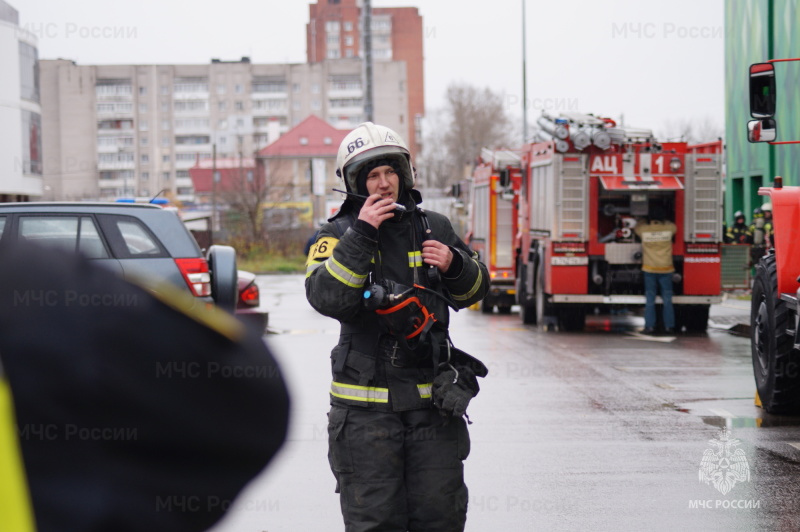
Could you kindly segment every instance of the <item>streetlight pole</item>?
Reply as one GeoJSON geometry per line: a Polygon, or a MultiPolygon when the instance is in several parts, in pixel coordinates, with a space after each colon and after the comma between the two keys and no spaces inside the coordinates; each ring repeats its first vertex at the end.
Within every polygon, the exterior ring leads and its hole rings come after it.
{"type": "Polygon", "coordinates": [[[526,0],[522,0],[522,94],[523,116],[523,143],[527,142],[528,138],[527,105],[527,93],[526,70],[526,4],[526,0]]]}

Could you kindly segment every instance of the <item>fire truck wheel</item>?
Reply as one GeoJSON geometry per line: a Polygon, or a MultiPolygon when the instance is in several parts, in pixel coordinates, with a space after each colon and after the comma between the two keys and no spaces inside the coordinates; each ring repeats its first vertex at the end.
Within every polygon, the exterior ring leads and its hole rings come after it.
{"type": "Polygon", "coordinates": [[[526,295],[533,292],[532,287],[528,287],[526,281],[527,270],[525,265],[520,265],[518,268],[518,272],[516,281],[517,285],[516,287],[518,300],[520,304],[520,314],[523,324],[534,325],[537,323],[536,308],[536,301],[525,303],[524,300],[526,295]]]}
{"type": "Polygon", "coordinates": [[[506,306],[508,305],[499,306],[499,304],[497,308],[499,314],[510,314],[511,312],[511,306],[506,306]]]}
{"type": "MultiPolygon", "coordinates": [[[[540,325],[544,325],[546,322],[546,317],[550,317],[555,315],[553,304],[548,302],[544,291],[545,283],[543,267],[538,267],[535,273],[536,279],[535,286],[536,300],[535,298],[536,308],[536,320],[540,325]]],[[[543,264],[540,261],[539,264],[543,264]]]]}
{"type": "Polygon", "coordinates": [[[489,303],[484,299],[481,303],[480,308],[481,306],[481,312],[484,314],[492,314],[494,309],[494,305],[490,303],[489,303]]]}
{"type": "Polygon", "coordinates": [[[706,332],[708,323],[710,305],[690,305],[686,306],[675,306],[676,330],[680,331],[682,327],[685,327],[687,332],[706,332]]]}
{"type": "Polygon", "coordinates": [[[760,399],[766,411],[773,414],[800,414],[800,351],[793,349],[793,338],[786,331],[793,316],[784,301],[780,299],[777,288],[777,271],[774,254],[769,254],[758,263],[752,293],[751,320],[751,348],[755,379],[760,399]]]}
{"type": "Polygon", "coordinates": [[[559,324],[559,328],[563,331],[580,331],[584,329],[586,313],[584,308],[571,306],[569,307],[560,309],[558,322],[559,324]]]}

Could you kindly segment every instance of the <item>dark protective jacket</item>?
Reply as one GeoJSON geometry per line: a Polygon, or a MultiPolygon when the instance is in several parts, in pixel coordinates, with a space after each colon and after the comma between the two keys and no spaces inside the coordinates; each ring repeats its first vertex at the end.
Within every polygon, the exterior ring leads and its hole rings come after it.
{"type": "Polygon", "coordinates": [[[322,227],[307,262],[306,292],[309,303],[322,314],[339,320],[341,324],[340,340],[332,352],[333,380],[330,393],[332,404],[396,411],[430,407],[435,359],[446,360],[446,348],[437,354],[432,346],[446,345],[449,317],[448,298],[458,308],[467,307],[481,300],[488,291],[489,280],[487,268],[455,233],[448,219],[440,214],[421,210],[416,205],[421,199],[417,191],[411,191],[404,202],[409,211],[382,223],[378,231],[365,222],[357,220],[357,207],[346,201],[341,211],[322,227]],[[397,346],[398,337],[407,335],[376,312],[365,308],[364,293],[369,285],[388,279],[409,288],[417,284],[435,290],[440,297],[418,288],[413,293],[433,316],[436,321],[412,354],[397,346]],[[428,281],[427,267],[420,256],[424,237],[424,217],[431,229],[430,237],[449,246],[454,254],[453,264],[437,286],[428,281]]]}
{"type": "Polygon", "coordinates": [[[752,234],[747,224],[741,223],[742,224],[737,223],[727,229],[724,239],[724,243],[741,244],[750,244],[752,239],[752,234]]]}

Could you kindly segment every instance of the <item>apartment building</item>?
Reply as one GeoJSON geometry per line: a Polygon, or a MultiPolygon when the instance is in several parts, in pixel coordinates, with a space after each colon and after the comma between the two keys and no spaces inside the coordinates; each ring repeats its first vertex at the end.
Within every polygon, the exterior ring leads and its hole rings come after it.
{"type": "MultiPolygon", "coordinates": [[[[377,65],[386,61],[398,61],[406,63],[408,105],[397,119],[402,126],[394,129],[404,136],[414,156],[421,150],[421,121],[425,111],[424,88],[423,22],[416,7],[397,8],[372,8],[371,37],[373,64],[377,65]]],[[[342,60],[363,56],[363,32],[361,28],[362,0],[320,0],[309,6],[310,16],[307,26],[307,63],[342,60]]],[[[373,91],[375,99],[381,97],[381,90],[377,84],[379,75],[376,70],[373,75],[376,82],[373,91]]],[[[375,108],[380,108],[376,101],[375,108]]]]}
{"type": "Polygon", "coordinates": [[[39,63],[36,37],[31,33],[19,27],[19,16],[17,10],[4,1],[0,0],[0,65],[4,65],[0,83],[0,147],[0,201],[26,201],[40,197],[43,191],[42,174],[43,157],[41,131],[42,127],[41,120],[42,109],[40,104],[39,63]]]}
{"type": "MultiPolygon", "coordinates": [[[[251,157],[310,115],[316,115],[338,129],[349,129],[363,121],[362,61],[354,59],[303,64],[255,64],[245,57],[238,61],[213,60],[205,65],[82,65],[63,59],[41,61],[43,148],[49,155],[44,164],[45,199],[112,199],[123,196],[151,197],[163,191],[183,202],[194,202],[194,190],[188,170],[199,161],[212,158],[251,157]]],[[[376,64],[376,120],[401,131],[408,103],[406,63],[393,61],[376,64]]]]}

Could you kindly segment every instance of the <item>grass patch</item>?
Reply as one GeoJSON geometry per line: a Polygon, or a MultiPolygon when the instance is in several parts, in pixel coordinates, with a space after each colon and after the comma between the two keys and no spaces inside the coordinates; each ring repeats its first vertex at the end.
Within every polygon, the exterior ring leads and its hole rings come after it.
{"type": "Polygon", "coordinates": [[[264,273],[304,273],[306,257],[301,255],[286,256],[282,255],[268,253],[264,251],[258,251],[237,258],[237,268],[259,274],[264,273]]]}

